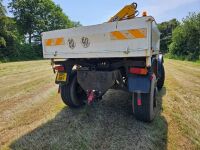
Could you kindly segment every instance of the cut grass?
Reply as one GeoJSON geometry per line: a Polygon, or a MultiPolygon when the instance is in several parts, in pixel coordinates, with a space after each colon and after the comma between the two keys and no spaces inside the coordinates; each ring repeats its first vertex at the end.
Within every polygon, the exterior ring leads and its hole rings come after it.
{"type": "Polygon", "coordinates": [[[0,149],[81,149],[85,150],[92,149],[167,149],[187,149],[200,149],[200,75],[200,64],[177,60],[165,59],[166,77],[166,81],[165,86],[158,95],[159,103],[162,107],[155,120],[150,124],[137,121],[132,114],[131,105],[131,95],[124,92],[111,90],[107,92],[102,101],[96,103],[92,106],[86,106],[80,109],[71,110],[61,102],[60,96],[57,93],[57,87],[54,83],[54,76],[51,69],[49,61],[34,61],[10,63],[4,63],[0,64],[0,81],[4,86],[0,86],[0,149]]]}
{"type": "Polygon", "coordinates": [[[167,77],[166,84],[167,89],[168,93],[167,97],[169,102],[165,104],[166,106],[167,113],[174,121],[175,119],[177,126],[178,124],[179,132],[185,137],[186,137],[188,142],[192,143],[194,149],[200,149],[200,109],[199,111],[200,105],[200,75],[199,77],[200,71],[200,64],[198,65],[195,63],[188,63],[176,60],[166,60],[166,64],[165,65],[167,69],[166,72],[167,77]],[[193,67],[194,69],[191,68],[193,67]]]}

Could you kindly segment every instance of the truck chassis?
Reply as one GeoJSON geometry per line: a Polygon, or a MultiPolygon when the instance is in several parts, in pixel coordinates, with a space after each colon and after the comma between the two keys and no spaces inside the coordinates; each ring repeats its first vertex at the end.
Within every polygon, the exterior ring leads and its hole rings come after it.
{"type": "Polygon", "coordinates": [[[161,54],[159,54],[159,57],[153,56],[152,59],[152,66],[147,68],[146,67],[146,61],[145,57],[141,58],[125,58],[85,59],[69,59],[62,61],[53,61],[54,66],[55,65],[54,69],[62,75],[62,73],[67,73],[68,78],[64,82],[56,80],[56,82],[59,86],[60,91],[63,102],[70,107],[74,108],[78,108],[87,104],[91,104],[93,101],[102,99],[102,97],[108,89],[118,89],[130,92],[133,94],[132,99],[132,105],[135,116],[138,120],[146,121],[148,122],[153,120],[157,111],[157,101],[156,97],[157,91],[161,89],[164,83],[164,73],[163,58],[161,54]]]}

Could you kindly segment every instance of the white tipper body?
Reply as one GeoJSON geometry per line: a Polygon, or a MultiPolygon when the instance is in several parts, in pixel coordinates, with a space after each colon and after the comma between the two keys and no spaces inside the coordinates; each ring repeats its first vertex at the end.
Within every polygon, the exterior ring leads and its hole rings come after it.
{"type": "Polygon", "coordinates": [[[158,29],[155,21],[153,17],[149,16],[147,17],[140,17],[128,20],[119,21],[115,22],[110,22],[97,25],[87,26],[83,26],[75,28],[65,29],[46,32],[42,32],[43,56],[45,58],[63,59],[74,58],[108,58],[143,57],[150,58],[151,56],[159,53],[160,41],[160,33],[158,29]]]}

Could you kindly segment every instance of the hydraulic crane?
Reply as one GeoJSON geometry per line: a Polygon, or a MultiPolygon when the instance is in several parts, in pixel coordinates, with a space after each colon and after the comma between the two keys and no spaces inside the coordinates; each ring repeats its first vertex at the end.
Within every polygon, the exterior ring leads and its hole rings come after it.
{"type": "Polygon", "coordinates": [[[114,16],[107,22],[110,22],[119,21],[129,19],[135,18],[138,14],[137,5],[137,3],[133,3],[129,5],[127,5],[122,9],[114,16]]]}

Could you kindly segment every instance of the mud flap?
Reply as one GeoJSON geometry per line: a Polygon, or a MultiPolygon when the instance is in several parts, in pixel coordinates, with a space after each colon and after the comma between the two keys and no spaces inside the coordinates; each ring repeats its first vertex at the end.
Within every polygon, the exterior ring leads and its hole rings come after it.
{"type": "Polygon", "coordinates": [[[128,88],[129,92],[136,92],[145,93],[149,93],[150,91],[150,84],[151,86],[150,76],[148,75],[144,76],[140,75],[130,75],[128,78],[128,88]]]}

